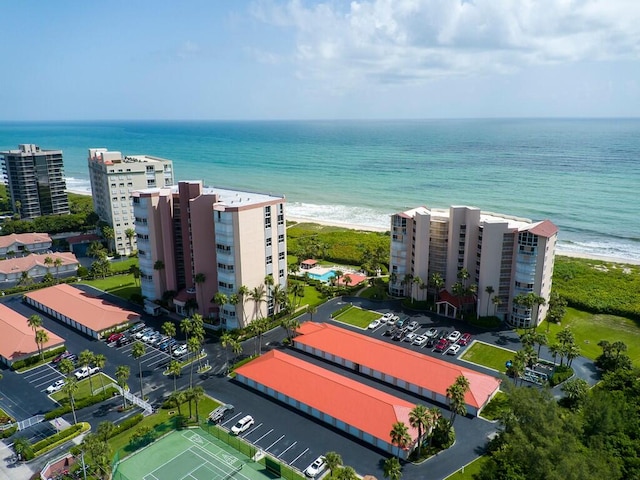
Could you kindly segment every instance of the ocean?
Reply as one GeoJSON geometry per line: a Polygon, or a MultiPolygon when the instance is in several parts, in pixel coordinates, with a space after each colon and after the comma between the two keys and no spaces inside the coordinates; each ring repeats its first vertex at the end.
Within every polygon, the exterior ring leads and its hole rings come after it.
{"type": "Polygon", "coordinates": [[[127,154],[146,154],[173,160],[176,180],[203,180],[206,185],[284,194],[288,201],[288,216],[375,227],[388,227],[390,214],[422,205],[436,209],[460,204],[536,220],[549,219],[559,227],[558,252],[640,261],[640,119],[478,119],[470,120],[218,122],[214,121],[139,121],[14,123],[0,122],[0,150],[16,149],[20,143],[34,143],[45,149],[63,149],[68,189],[89,192],[87,149],[100,146],[127,154]]]}

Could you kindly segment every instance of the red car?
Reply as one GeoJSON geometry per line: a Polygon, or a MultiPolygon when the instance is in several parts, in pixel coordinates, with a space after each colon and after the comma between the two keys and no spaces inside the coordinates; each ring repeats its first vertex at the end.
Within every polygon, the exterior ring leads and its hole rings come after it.
{"type": "Polygon", "coordinates": [[[114,333],[109,336],[107,341],[108,343],[112,343],[117,341],[121,339],[124,335],[123,333],[114,333]]]}
{"type": "Polygon", "coordinates": [[[471,340],[471,334],[469,333],[464,333],[458,341],[457,343],[462,346],[465,346],[469,344],[471,340]]]}
{"type": "Polygon", "coordinates": [[[439,340],[434,349],[434,351],[440,353],[444,351],[449,348],[450,343],[448,340],[443,338],[439,340]]]}
{"type": "Polygon", "coordinates": [[[65,351],[53,359],[51,363],[56,364],[57,364],[63,359],[68,358],[72,356],[72,353],[68,351],[65,351]]]}

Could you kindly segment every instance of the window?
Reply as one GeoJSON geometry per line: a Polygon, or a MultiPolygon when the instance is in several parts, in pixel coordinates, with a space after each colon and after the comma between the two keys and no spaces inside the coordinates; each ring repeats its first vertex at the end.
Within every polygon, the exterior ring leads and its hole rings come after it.
{"type": "Polygon", "coordinates": [[[284,223],[284,216],[283,214],[279,214],[277,218],[278,225],[283,225],[284,223]]]}
{"type": "Polygon", "coordinates": [[[265,209],[265,228],[271,228],[271,208],[270,206],[266,206],[265,209]]]}
{"type": "Polygon", "coordinates": [[[278,243],[283,243],[284,241],[284,234],[280,234],[279,236],[278,234],[278,243]]]}
{"type": "Polygon", "coordinates": [[[269,236],[266,240],[266,245],[267,247],[271,247],[272,245],[272,238],[270,237],[269,236]]]}
{"type": "Polygon", "coordinates": [[[283,252],[279,252],[278,257],[279,260],[284,260],[285,258],[285,253],[283,252]]]}
{"type": "Polygon", "coordinates": [[[284,269],[280,269],[279,272],[279,278],[284,278],[284,269]]]}
{"type": "Polygon", "coordinates": [[[272,256],[267,256],[266,259],[266,264],[268,265],[272,264],[272,256]]]}

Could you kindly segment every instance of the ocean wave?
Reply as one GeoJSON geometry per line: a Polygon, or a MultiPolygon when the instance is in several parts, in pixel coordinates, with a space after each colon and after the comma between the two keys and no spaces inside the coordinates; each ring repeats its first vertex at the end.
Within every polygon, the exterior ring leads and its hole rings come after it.
{"type": "Polygon", "coordinates": [[[71,177],[66,177],[65,179],[67,190],[74,192],[82,192],[91,193],[91,187],[89,179],[83,179],[71,177]]]}
{"type": "Polygon", "coordinates": [[[352,207],[344,205],[324,205],[296,202],[291,202],[287,204],[287,212],[288,216],[296,218],[302,218],[320,221],[328,221],[334,223],[349,225],[354,225],[379,229],[389,229],[389,225],[391,212],[382,212],[378,210],[362,207],[352,207]]]}
{"type": "Polygon", "coordinates": [[[640,261],[640,252],[637,247],[632,241],[628,242],[619,241],[607,239],[598,240],[582,241],[575,239],[568,241],[560,240],[557,245],[557,253],[561,254],[566,253],[580,255],[593,255],[615,259],[620,259],[631,260],[635,262],[640,261]]]}

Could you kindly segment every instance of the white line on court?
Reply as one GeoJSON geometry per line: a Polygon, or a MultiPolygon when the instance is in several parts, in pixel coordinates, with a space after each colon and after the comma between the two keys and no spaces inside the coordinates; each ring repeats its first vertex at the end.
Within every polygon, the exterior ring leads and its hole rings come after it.
{"type": "Polygon", "coordinates": [[[283,435],[269,446],[270,447],[265,448],[266,452],[267,451],[276,444],[283,438],[284,438],[285,435],[283,433],[283,435]]]}
{"type": "Polygon", "coordinates": [[[297,441],[293,441],[295,442],[292,444],[283,451],[277,458],[281,458],[287,451],[297,444],[297,441]]]}
{"type": "Polygon", "coordinates": [[[270,429],[270,430],[259,438],[252,442],[252,443],[256,443],[271,433],[275,429],[270,429]]]}
{"type": "Polygon", "coordinates": [[[309,451],[309,448],[306,448],[303,452],[290,462],[289,461],[289,465],[292,465],[305,454],[309,451]]]}

